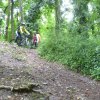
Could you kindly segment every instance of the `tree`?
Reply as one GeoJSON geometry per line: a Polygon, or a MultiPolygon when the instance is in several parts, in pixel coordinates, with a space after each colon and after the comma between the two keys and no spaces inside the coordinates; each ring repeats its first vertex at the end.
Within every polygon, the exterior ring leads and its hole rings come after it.
{"type": "Polygon", "coordinates": [[[100,34],[100,27],[99,29],[100,25],[100,8],[99,3],[100,5],[100,0],[93,0],[92,2],[91,0],[92,6],[92,12],[91,17],[92,21],[91,19],[92,25],[92,30],[93,30],[92,34],[96,34],[94,35],[99,34],[100,34]]]}
{"type": "Polygon", "coordinates": [[[84,36],[88,36],[88,28],[87,30],[88,22],[88,13],[89,15],[88,8],[88,4],[90,0],[84,0],[86,1],[80,0],[73,0],[74,8],[74,18],[77,23],[78,23],[78,27],[79,27],[77,31],[79,35],[80,34],[83,34],[84,36]]]}
{"type": "Polygon", "coordinates": [[[61,0],[55,0],[55,29],[56,35],[59,35],[60,29],[60,25],[61,21],[60,23],[61,19],[61,14],[60,10],[61,0]]]}
{"type": "Polygon", "coordinates": [[[24,19],[23,14],[23,0],[19,0],[19,4],[20,16],[20,22],[23,22],[24,19]]]}
{"type": "Polygon", "coordinates": [[[8,38],[8,30],[9,26],[10,14],[11,4],[10,6],[11,1],[9,0],[8,1],[8,2],[7,14],[6,27],[5,37],[6,41],[8,38]]]}
{"type": "Polygon", "coordinates": [[[14,5],[14,2],[15,1],[11,0],[11,30],[12,38],[14,38],[14,20],[13,16],[14,12],[13,14],[14,5]]]}

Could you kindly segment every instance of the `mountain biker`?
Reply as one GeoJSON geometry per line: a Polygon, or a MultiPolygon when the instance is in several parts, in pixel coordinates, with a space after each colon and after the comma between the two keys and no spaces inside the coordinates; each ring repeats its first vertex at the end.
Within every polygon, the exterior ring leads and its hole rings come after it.
{"type": "MultiPolygon", "coordinates": [[[[15,42],[17,42],[17,41],[20,37],[20,41],[22,40],[22,35],[29,36],[31,34],[26,30],[25,25],[26,24],[22,23],[21,24],[18,28],[16,32],[16,37],[15,42]]],[[[21,43],[21,42],[18,44],[20,45],[21,43]]]]}

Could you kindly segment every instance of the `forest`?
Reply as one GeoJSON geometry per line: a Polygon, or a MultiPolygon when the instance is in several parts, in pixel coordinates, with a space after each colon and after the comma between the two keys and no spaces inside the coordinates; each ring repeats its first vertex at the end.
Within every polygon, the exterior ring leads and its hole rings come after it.
{"type": "Polygon", "coordinates": [[[59,62],[64,65],[65,65],[65,67],[70,69],[76,72],[80,73],[84,75],[88,75],[92,78],[98,80],[100,80],[100,0],[0,0],[0,41],[7,41],[9,42],[16,37],[15,31],[22,21],[26,24],[27,31],[28,30],[32,35],[34,31],[39,31],[42,37],[41,42],[38,48],[37,49],[40,55],[44,58],[49,60],[50,61],[55,61],[59,62]]]}
{"type": "Polygon", "coordinates": [[[0,0],[0,100],[100,100],[100,0],[0,0]]]}

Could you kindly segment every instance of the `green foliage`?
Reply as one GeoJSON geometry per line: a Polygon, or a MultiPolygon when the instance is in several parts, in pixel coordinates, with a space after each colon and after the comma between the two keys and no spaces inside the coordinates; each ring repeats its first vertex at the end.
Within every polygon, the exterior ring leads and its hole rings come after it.
{"type": "Polygon", "coordinates": [[[93,76],[91,77],[97,79],[95,80],[100,80],[100,67],[96,68],[93,70],[91,75],[93,76]]]}
{"type": "MultiPolygon", "coordinates": [[[[41,18],[43,22],[44,18],[43,20],[41,16],[47,16],[45,15],[50,16],[51,14],[53,8],[54,10],[54,1],[52,0],[41,0],[43,1],[39,0],[34,0],[31,4],[31,5],[28,11],[28,14],[25,18],[27,23],[28,23],[27,27],[28,25],[29,30],[33,31],[36,30],[38,31],[40,28],[40,20],[41,18]]],[[[49,18],[48,21],[50,20],[49,18]]]]}
{"type": "Polygon", "coordinates": [[[100,39],[99,41],[100,36],[96,37],[93,37],[89,39],[81,36],[82,35],[75,35],[77,36],[69,35],[66,33],[62,33],[60,37],[56,42],[56,38],[54,34],[51,34],[47,36],[50,38],[48,38],[42,43],[40,48],[39,50],[41,55],[49,60],[57,61],[61,62],[61,63],[69,66],[69,68],[78,72],[80,72],[87,75],[93,75],[94,79],[95,77],[97,80],[100,74],[99,72],[100,66],[100,39]],[[99,74],[97,74],[98,72],[99,74]]]}

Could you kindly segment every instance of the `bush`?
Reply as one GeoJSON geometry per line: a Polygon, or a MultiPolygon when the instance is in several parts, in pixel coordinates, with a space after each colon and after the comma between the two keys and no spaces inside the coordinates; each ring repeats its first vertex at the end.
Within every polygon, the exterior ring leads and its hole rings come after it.
{"type": "Polygon", "coordinates": [[[56,40],[56,37],[54,37],[54,34],[49,35],[49,39],[48,37],[46,41],[41,44],[41,46],[39,50],[41,55],[47,59],[49,60],[58,61],[65,65],[68,65],[70,69],[74,70],[78,72],[80,72],[84,74],[93,76],[93,78],[99,79],[100,77],[100,39],[99,41],[100,36],[98,37],[94,37],[89,39],[89,38],[82,37],[81,35],[72,36],[64,33],[62,33],[59,39],[60,40],[56,40]]]}
{"type": "Polygon", "coordinates": [[[92,79],[93,78],[97,80],[100,80],[100,67],[96,68],[91,72],[92,79]]]}

